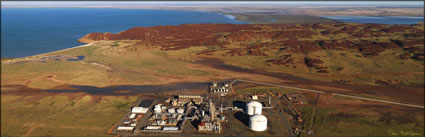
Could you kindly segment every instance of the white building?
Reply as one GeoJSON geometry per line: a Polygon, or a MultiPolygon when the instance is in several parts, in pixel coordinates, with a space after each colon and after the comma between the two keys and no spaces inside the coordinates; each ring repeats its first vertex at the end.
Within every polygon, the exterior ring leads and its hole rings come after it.
{"type": "Polygon", "coordinates": [[[133,131],[134,129],[134,127],[128,126],[120,126],[116,129],[119,131],[133,131]]]}
{"type": "Polygon", "coordinates": [[[133,107],[132,109],[132,113],[147,113],[148,109],[149,108],[139,107],[133,107]]]}
{"type": "Polygon", "coordinates": [[[136,114],[134,113],[130,114],[129,117],[130,119],[134,119],[136,116],[136,114]]]}
{"type": "Polygon", "coordinates": [[[157,130],[161,129],[161,126],[148,126],[144,129],[149,130],[157,130]]]}
{"type": "Polygon", "coordinates": [[[179,127],[164,127],[163,130],[166,131],[178,131],[179,129],[179,127]]]}

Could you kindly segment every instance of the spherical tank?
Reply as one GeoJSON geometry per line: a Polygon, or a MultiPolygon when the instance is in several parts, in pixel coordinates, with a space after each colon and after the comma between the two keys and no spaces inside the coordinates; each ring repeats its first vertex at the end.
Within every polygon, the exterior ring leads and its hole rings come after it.
{"type": "Polygon", "coordinates": [[[251,130],[256,131],[265,131],[267,128],[267,118],[265,116],[261,115],[257,115],[259,114],[252,116],[250,117],[249,126],[251,130]]]}
{"type": "Polygon", "coordinates": [[[248,103],[247,106],[247,114],[249,115],[262,114],[262,104],[256,101],[252,101],[248,103]]]}

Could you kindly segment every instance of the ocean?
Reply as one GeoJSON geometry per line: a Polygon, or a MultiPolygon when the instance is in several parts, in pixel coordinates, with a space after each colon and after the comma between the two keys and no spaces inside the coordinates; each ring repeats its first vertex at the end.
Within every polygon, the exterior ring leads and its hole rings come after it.
{"type": "Polygon", "coordinates": [[[238,24],[246,22],[235,20],[233,17],[215,13],[188,11],[164,10],[132,9],[73,8],[6,8],[1,10],[1,57],[22,57],[45,53],[81,45],[77,40],[88,33],[95,32],[107,32],[116,33],[138,26],[176,25],[185,24],[208,23],[227,23],[238,24]]]}

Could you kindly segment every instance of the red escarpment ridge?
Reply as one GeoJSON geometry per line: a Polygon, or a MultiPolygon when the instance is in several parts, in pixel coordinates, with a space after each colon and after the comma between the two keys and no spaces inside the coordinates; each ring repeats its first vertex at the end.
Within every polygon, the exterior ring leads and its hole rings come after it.
{"type": "MultiPolygon", "coordinates": [[[[357,50],[365,56],[373,56],[388,49],[403,49],[412,54],[410,57],[414,59],[424,60],[424,54],[423,47],[424,35],[423,24],[411,25],[394,25],[372,24],[350,24],[339,23],[335,24],[319,24],[297,25],[261,24],[189,24],[173,26],[136,27],[116,34],[106,33],[90,33],[79,39],[80,42],[87,43],[103,40],[139,40],[139,45],[149,45],[158,46],[165,50],[174,50],[188,48],[194,46],[208,46],[225,47],[229,45],[239,45],[240,48],[229,49],[225,55],[232,56],[243,56],[247,55],[254,56],[268,56],[267,51],[271,50],[294,53],[307,53],[320,50],[337,50],[352,49],[357,50]],[[421,44],[422,46],[414,47],[421,44]]],[[[282,60],[278,61],[270,61],[280,64],[285,61],[282,60]]]]}
{"type": "Polygon", "coordinates": [[[114,35],[111,33],[90,33],[84,36],[84,37],[79,39],[79,42],[84,43],[89,43],[101,40],[108,40],[114,35]]]}

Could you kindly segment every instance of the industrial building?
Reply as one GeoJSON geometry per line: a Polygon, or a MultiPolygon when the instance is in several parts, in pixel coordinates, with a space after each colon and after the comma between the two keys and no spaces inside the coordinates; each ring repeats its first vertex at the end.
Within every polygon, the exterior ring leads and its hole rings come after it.
{"type": "MultiPolygon", "coordinates": [[[[223,129],[222,128],[222,122],[226,122],[226,117],[222,114],[224,110],[230,110],[228,109],[223,109],[221,104],[219,110],[215,104],[210,98],[208,102],[203,102],[203,97],[199,95],[179,95],[171,99],[166,99],[164,103],[159,103],[153,106],[152,110],[152,114],[143,128],[142,128],[141,132],[169,133],[181,133],[186,120],[191,120],[191,122],[195,122],[198,132],[217,133],[221,133],[223,129]]],[[[267,128],[267,118],[262,114],[263,104],[257,101],[251,101],[246,104],[245,112],[250,116],[249,121],[249,128],[253,131],[265,131],[267,128]]],[[[130,118],[134,118],[137,113],[133,113],[128,116],[130,118]]],[[[242,111],[237,109],[229,109],[232,111],[242,111]]],[[[131,121],[125,121],[127,125],[131,123],[131,121]]],[[[144,109],[146,108],[140,107],[144,109]]]]}
{"type": "Polygon", "coordinates": [[[203,97],[199,95],[178,95],[178,96],[171,100],[171,104],[174,106],[182,106],[186,104],[187,103],[191,102],[195,104],[199,104],[203,101],[203,97]]]}
{"type": "Polygon", "coordinates": [[[141,132],[167,133],[181,133],[183,129],[183,126],[186,120],[187,113],[192,105],[199,104],[203,101],[203,97],[199,95],[177,95],[172,98],[168,98],[162,103],[155,104],[151,112],[153,112],[149,117],[147,121],[142,125],[146,125],[142,128],[141,132]]]}
{"type": "Polygon", "coordinates": [[[219,94],[222,96],[226,96],[229,92],[230,90],[231,92],[231,88],[229,84],[227,83],[222,83],[212,82],[210,85],[210,89],[209,87],[210,93],[219,94]]]}
{"type": "Polygon", "coordinates": [[[135,128],[134,127],[126,126],[120,126],[116,129],[119,131],[133,131],[135,128]]]}
{"type": "Polygon", "coordinates": [[[224,116],[219,116],[222,118],[219,118],[216,110],[216,106],[210,99],[209,102],[204,104],[196,109],[193,114],[193,117],[195,117],[191,120],[195,120],[199,121],[197,127],[199,132],[204,132],[221,133],[221,123],[224,119],[224,116]]]}
{"type": "Polygon", "coordinates": [[[184,108],[180,107],[179,108],[175,107],[168,107],[161,104],[157,104],[153,109],[154,114],[150,117],[151,124],[149,125],[154,126],[178,126],[178,122],[180,122],[184,120],[184,112],[185,112],[184,108]]]}
{"type": "MultiPolygon", "coordinates": [[[[132,108],[130,112],[123,117],[114,129],[113,133],[128,136],[136,135],[153,136],[164,134],[181,134],[181,136],[191,135],[195,132],[206,133],[213,133],[223,135],[229,134],[228,130],[233,130],[229,126],[238,127],[235,129],[252,130],[248,134],[255,132],[256,135],[267,135],[281,131],[286,129],[282,121],[276,122],[277,118],[283,118],[293,116],[285,111],[294,110],[292,105],[297,103],[298,99],[302,101],[303,96],[289,94],[274,100],[272,106],[272,99],[273,95],[265,94],[247,94],[243,95],[222,97],[221,94],[225,95],[231,90],[231,85],[224,83],[211,83],[208,90],[211,91],[209,95],[197,95],[183,94],[172,96],[167,96],[151,97],[152,100],[138,100],[132,108]],[[291,105],[285,105],[277,104],[281,101],[291,105]],[[274,121],[269,124],[268,120],[274,121]],[[282,114],[273,113],[275,111],[282,114]],[[271,132],[263,132],[267,130],[271,132]]],[[[302,124],[302,120],[299,113],[295,113],[290,122],[295,121],[302,124]]],[[[297,126],[296,131],[301,131],[303,127],[297,126]]]]}
{"type": "Polygon", "coordinates": [[[140,102],[137,106],[133,107],[131,112],[134,113],[147,113],[147,110],[148,112],[150,106],[153,102],[153,100],[144,100],[140,102]]]}
{"type": "Polygon", "coordinates": [[[134,113],[147,113],[148,109],[149,108],[139,107],[133,107],[131,112],[134,113]]]}

